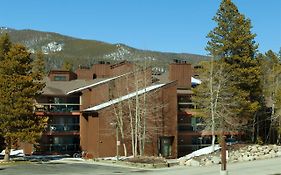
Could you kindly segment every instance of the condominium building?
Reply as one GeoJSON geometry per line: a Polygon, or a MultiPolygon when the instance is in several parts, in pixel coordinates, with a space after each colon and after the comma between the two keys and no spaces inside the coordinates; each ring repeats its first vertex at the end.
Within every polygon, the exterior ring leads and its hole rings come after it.
{"type": "MultiPolygon", "coordinates": [[[[112,64],[105,62],[101,62],[92,66],[91,68],[80,68],[74,72],[68,71],[54,70],[49,73],[45,80],[46,85],[41,96],[36,99],[35,110],[37,115],[49,117],[48,125],[37,144],[32,146],[25,146],[26,153],[41,154],[72,154],[81,151],[87,152],[87,157],[100,157],[115,156],[118,152],[121,156],[124,152],[122,144],[126,144],[128,154],[131,154],[131,140],[129,136],[121,133],[116,128],[116,112],[119,104],[129,104],[130,100],[133,104],[137,98],[147,100],[146,109],[153,111],[147,114],[147,127],[150,131],[146,139],[144,155],[161,155],[165,157],[173,158],[184,155],[201,146],[203,142],[198,142],[201,136],[200,129],[200,119],[193,117],[188,109],[194,107],[191,101],[192,65],[187,63],[173,63],[169,65],[169,71],[161,75],[153,75],[151,69],[147,68],[142,70],[137,70],[134,64],[125,61],[117,64],[112,64]]],[[[129,119],[124,120],[124,127],[129,126],[129,119]]],[[[128,113],[129,109],[125,111],[128,113]]]]}

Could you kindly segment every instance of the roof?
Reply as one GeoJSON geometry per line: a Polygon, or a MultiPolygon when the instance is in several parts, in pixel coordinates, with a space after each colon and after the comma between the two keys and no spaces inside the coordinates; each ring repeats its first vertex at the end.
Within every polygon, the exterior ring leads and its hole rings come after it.
{"type": "Polygon", "coordinates": [[[93,107],[88,108],[82,111],[86,112],[93,111],[97,111],[110,106],[112,105],[123,101],[136,96],[137,94],[140,95],[141,95],[148,92],[159,88],[164,86],[165,85],[167,84],[156,84],[140,90],[138,91],[133,92],[124,96],[122,96],[116,99],[112,100],[109,101],[98,105],[93,107]]]}
{"type": "MultiPolygon", "coordinates": [[[[159,83],[168,83],[170,81],[169,78],[169,74],[170,73],[166,72],[160,75],[152,75],[159,80],[159,83]]],[[[191,77],[191,83],[197,85],[202,83],[202,81],[193,77],[191,77]]]]}
{"type": "Polygon", "coordinates": [[[74,87],[74,89],[67,92],[68,95],[74,93],[82,91],[86,89],[91,88],[98,85],[105,83],[118,78],[129,74],[132,72],[128,72],[130,73],[122,74],[122,75],[110,78],[104,79],[101,81],[95,82],[91,84],[84,86],[80,86],[80,87],[75,89],[74,87]]]}
{"type": "Polygon", "coordinates": [[[46,85],[43,90],[43,95],[68,95],[67,91],[68,92],[81,87],[84,87],[91,84],[99,82],[104,80],[104,78],[99,78],[92,80],[84,80],[80,79],[68,81],[52,81],[47,77],[45,77],[44,80],[46,84],[46,85]]]}

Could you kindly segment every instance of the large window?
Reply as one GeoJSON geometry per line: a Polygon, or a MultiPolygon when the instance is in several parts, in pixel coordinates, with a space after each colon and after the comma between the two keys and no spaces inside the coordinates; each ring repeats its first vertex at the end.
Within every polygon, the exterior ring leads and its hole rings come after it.
{"type": "Polygon", "coordinates": [[[66,81],[67,80],[65,75],[58,75],[54,76],[54,81],[66,81]]]}

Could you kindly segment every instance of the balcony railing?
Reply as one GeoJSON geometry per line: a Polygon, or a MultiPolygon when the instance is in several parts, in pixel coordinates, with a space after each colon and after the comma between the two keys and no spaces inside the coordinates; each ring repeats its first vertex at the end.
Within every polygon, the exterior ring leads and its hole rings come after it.
{"type": "Polygon", "coordinates": [[[80,128],[79,124],[49,124],[46,129],[47,133],[48,131],[51,132],[79,132],[80,128]]]}
{"type": "Polygon", "coordinates": [[[80,104],[63,103],[58,104],[54,103],[42,103],[35,105],[35,109],[36,111],[53,112],[72,112],[79,111],[80,107],[80,104]]]}
{"type": "Polygon", "coordinates": [[[75,152],[79,150],[80,149],[80,145],[78,144],[40,144],[36,145],[36,151],[41,152],[61,152],[59,153],[68,152],[75,152]]]}

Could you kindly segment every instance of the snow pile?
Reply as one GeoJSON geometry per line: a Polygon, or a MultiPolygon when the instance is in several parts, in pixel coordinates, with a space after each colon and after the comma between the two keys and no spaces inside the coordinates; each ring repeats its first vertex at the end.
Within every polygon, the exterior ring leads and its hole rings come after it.
{"type": "Polygon", "coordinates": [[[195,157],[203,155],[212,153],[213,152],[220,149],[221,148],[218,144],[214,146],[214,151],[213,151],[212,146],[206,147],[203,148],[195,151],[183,157],[179,158],[179,160],[187,160],[192,158],[195,157]]]}
{"type": "MultiPolygon", "coordinates": [[[[25,156],[23,150],[21,149],[19,150],[11,149],[10,156],[25,156]]],[[[4,156],[5,154],[5,150],[3,150],[0,154],[0,155],[4,156]]]]}
{"type": "Polygon", "coordinates": [[[129,159],[134,157],[132,156],[126,156],[128,157],[122,156],[118,156],[118,159],[115,155],[115,157],[107,157],[99,158],[97,159],[106,160],[110,160],[115,161],[120,160],[124,160],[129,159]]]}

